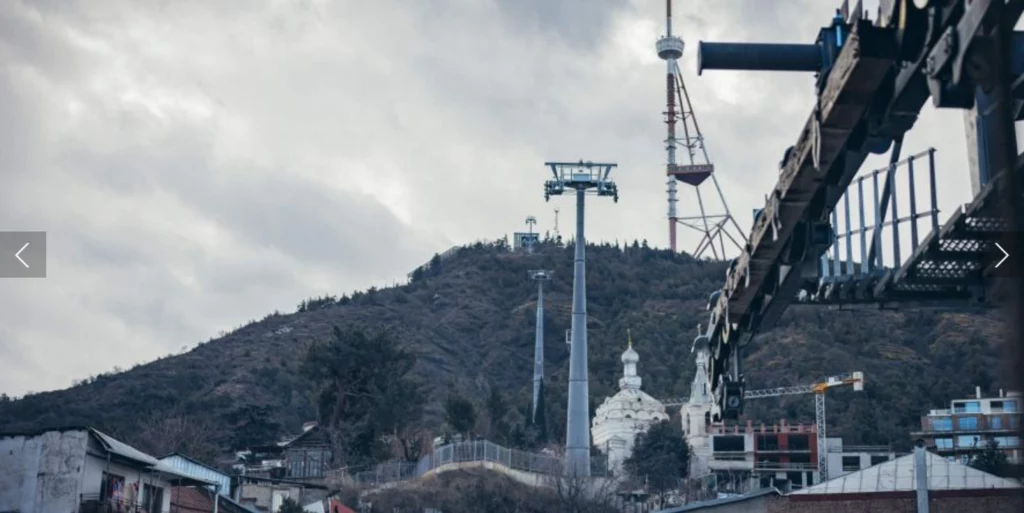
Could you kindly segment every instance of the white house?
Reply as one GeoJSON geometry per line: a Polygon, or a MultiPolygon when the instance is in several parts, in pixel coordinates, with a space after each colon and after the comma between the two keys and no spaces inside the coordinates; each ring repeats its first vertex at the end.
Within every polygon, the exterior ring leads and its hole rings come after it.
{"type": "Polygon", "coordinates": [[[170,511],[171,488],[175,486],[214,486],[213,482],[187,476],[165,463],[92,428],[74,427],[19,434],[0,434],[0,511],[15,511],[19,513],[86,513],[133,508],[146,513],[162,513],[170,511]]]}

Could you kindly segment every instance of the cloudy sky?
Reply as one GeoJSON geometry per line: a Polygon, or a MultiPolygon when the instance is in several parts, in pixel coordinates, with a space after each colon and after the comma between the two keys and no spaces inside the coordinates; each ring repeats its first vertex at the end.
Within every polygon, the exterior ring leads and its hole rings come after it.
{"type": "MultiPolygon", "coordinates": [[[[622,201],[592,202],[587,231],[593,240],[647,239],[654,246],[667,246],[663,143],[664,69],[652,46],[664,29],[662,0],[264,0],[7,0],[0,2],[0,165],[4,185],[0,210],[3,229],[48,231],[48,278],[3,280],[0,290],[0,391],[10,395],[67,387],[72,380],[175,352],[276,309],[289,312],[301,298],[394,283],[437,251],[480,239],[494,239],[522,228],[525,216],[535,215],[541,230],[551,229],[556,205],[564,228],[573,225],[570,199],[543,200],[544,160],[614,160],[622,201]]],[[[812,106],[812,76],[711,71],[697,78],[694,49],[698,40],[810,42],[832,14],[834,1],[786,1],[718,0],[676,2],[676,28],[690,44],[681,65],[725,195],[744,228],[777,178],[777,162],[798,133],[812,106]]],[[[906,145],[908,151],[939,147],[940,198],[944,209],[969,199],[961,113],[928,109],[906,145]]],[[[695,214],[692,193],[681,186],[679,214],[695,214]]],[[[682,247],[693,247],[696,233],[682,230],[682,247]]]]}

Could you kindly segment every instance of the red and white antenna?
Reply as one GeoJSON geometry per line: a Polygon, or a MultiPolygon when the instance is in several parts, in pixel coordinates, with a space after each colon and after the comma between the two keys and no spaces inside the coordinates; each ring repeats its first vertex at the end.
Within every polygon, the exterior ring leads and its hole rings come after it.
{"type": "Polygon", "coordinates": [[[672,34],[671,0],[666,0],[666,35],[657,41],[656,47],[659,57],[666,61],[667,109],[665,113],[667,128],[666,148],[667,152],[667,182],[669,233],[670,247],[673,252],[678,251],[677,225],[681,224],[703,234],[692,256],[700,259],[709,249],[714,259],[726,259],[726,238],[738,249],[742,249],[746,236],[731,215],[714,173],[714,167],[709,158],[678,64],[684,49],[684,41],[672,34]],[[679,180],[691,186],[695,192],[700,214],[680,217],[677,212],[677,184],[679,180]],[[722,208],[722,213],[708,214],[699,186],[710,176],[722,208]],[[687,164],[678,164],[676,150],[681,144],[687,153],[687,164]],[[685,140],[679,141],[676,137],[676,124],[681,121],[685,140]]]}

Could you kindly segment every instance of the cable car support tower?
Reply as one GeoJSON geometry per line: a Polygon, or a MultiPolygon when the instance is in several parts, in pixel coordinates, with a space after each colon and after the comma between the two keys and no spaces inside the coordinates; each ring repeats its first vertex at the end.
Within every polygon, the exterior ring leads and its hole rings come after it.
{"type": "Polygon", "coordinates": [[[741,228],[732,217],[714,172],[714,165],[709,158],[691,102],[678,65],[678,59],[683,55],[684,41],[672,34],[671,11],[671,0],[666,0],[666,35],[656,42],[657,55],[666,61],[667,97],[666,124],[667,176],[668,212],[670,249],[674,252],[678,251],[677,226],[681,224],[702,234],[701,239],[693,253],[694,258],[702,258],[708,251],[715,260],[726,259],[726,238],[736,250],[742,250],[746,237],[741,228]],[[693,187],[700,214],[680,217],[677,211],[677,181],[693,187]],[[705,205],[700,186],[710,177],[721,206],[718,212],[709,214],[709,206],[705,205]],[[677,163],[677,149],[681,145],[685,152],[684,164],[677,163]],[[684,139],[678,140],[676,136],[676,123],[681,121],[684,139]]]}

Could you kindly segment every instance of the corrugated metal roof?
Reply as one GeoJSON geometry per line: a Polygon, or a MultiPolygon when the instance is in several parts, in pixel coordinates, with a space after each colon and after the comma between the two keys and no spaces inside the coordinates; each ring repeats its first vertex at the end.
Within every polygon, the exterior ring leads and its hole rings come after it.
{"type": "MultiPolygon", "coordinates": [[[[916,475],[914,455],[910,454],[817,485],[792,492],[790,495],[809,495],[913,491],[916,487],[916,475]]],[[[951,462],[942,457],[929,452],[926,457],[929,490],[968,490],[1002,488],[1021,488],[1020,484],[1010,479],[1002,478],[970,467],[957,462],[951,462]]]]}
{"type": "Polygon", "coordinates": [[[656,513],[683,513],[693,511],[697,511],[705,508],[740,502],[770,495],[778,495],[781,493],[775,488],[766,488],[738,496],[698,502],[684,506],[657,511],[656,513]]]}
{"type": "Polygon", "coordinates": [[[213,486],[219,484],[216,482],[192,476],[182,472],[174,467],[164,462],[158,461],[152,466],[151,470],[161,473],[176,481],[181,485],[187,486],[194,485],[198,485],[213,486]]]}
{"type": "Polygon", "coordinates": [[[150,466],[154,466],[158,463],[157,459],[111,437],[93,428],[89,428],[90,432],[99,439],[107,451],[125,458],[150,466]]]}

